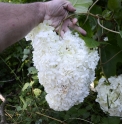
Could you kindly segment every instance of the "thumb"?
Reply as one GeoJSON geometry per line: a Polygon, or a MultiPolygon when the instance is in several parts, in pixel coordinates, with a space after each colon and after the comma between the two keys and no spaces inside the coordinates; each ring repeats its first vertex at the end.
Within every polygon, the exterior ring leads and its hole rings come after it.
{"type": "Polygon", "coordinates": [[[76,11],[76,10],[71,3],[67,3],[69,4],[64,5],[64,8],[69,11],[72,12],[76,11]]]}

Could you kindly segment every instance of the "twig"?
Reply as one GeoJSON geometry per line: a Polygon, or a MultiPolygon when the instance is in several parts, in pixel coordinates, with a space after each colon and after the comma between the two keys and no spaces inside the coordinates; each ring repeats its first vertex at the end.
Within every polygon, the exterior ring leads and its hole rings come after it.
{"type": "Polygon", "coordinates": [[[11,82],[15,80],[16,79],[12,79],[10,80],[0,81],[2,83],[11,82]]]}
{"type": "Polygon", "coordinates": [[[108,31],[111,32],[118,34],[120,34],[120,32],[114,31],[105,27],[102,25],[101,26],[100,19],[98,17],[97,21],[99,25],[99,26],[108,31]]]}
{"type": "Polygon", "coordinates": [[[99,0],[96,0],[89,9],[88,12],[90,12],[90,11],[99,0]]]}
{"type": "Polygon", "coordinates": [[[87,122],[91,124],[95,124],[91,122],[80,118],[70,118],[67,120],[81,120],[87,122]]]}
{"type": "Polygon", "coordinates": [[[105,62],[103,63],[100,64],[103,65],[109,62],[110,61],[120,53],[122,52],[122,50],[119,51],[119,52],[115,54],[115,55],[105,62]]]}
{"type": "Polygon", "coordinates": [[[90,11],[99,0],[96,0],[89,9],[87,13],[88,13],[88,14],[85,21],[83,25],[85,24],[88,19],[90,11]]]}
{"type": "Polygon", "coordinates": [[[61,123],[62,124],[66,124],[66,123],[62,121],[57,119],[44,114],[37,112],[35,113],[42,116],[44,116],[51,119],[61,123]]]}
{"type": "Polygon", "coordinates": [[[0,55],[1,60],[4,62],[14,75],[17,81],[18,79],[21,84],[22,82],[16,74],[11,68],[4,60],[0,55]]]}

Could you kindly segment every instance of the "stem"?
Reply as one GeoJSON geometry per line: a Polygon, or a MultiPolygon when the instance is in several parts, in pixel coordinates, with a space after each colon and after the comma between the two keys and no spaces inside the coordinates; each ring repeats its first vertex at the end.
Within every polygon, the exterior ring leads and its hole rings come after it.
{"type": "Polygon", "coordinates": [[[99,25],[99,26],[108,31],[111,32],[118,34],[120,34],[120,32],[114,31],[105,27],[102,25],[101,26],[100,19],[98,17],[97,21],[99,25]]]}
{"type": "Polygon", "coordinates": [[[46,115],[38,112],[36,112],[36,114],[47,117],[48,118],[52,119],[63,124],[67,124],[62,121],[52,117],[46,115]]]}
{"type": "Polygon", "coordinates": [[[88,12],[90,12],[90,11],[99,0],[96,0],[89,9],[88,12]]]}
{"type": "Polygon", "coordinates": [[[90,12],[90,11],[95,5],[99,0],[96,0],[89,9],[88,12],[88,14],[85,21],[83,25],[85,24],[88,19],[90,12]]]}
{"type": "Polygon", "coordinates": [[[110,61],[120,53],[122,52],[122,50],[121,50],[112,57],[108,60],[105,62],[100,64],[102,65],[106,64],[110,61]]]}
{"type": "Polygon", "coordinates": [[[16,74],[11,68],[4,60],[0,55],[1,60],[4,62],[14,75],[17,81],[18,79],[20,83],[22,83],[18,76],[16,74]]]}
{"type": "Polygon", "coordinates": [[[71,14],[68,16],[66,16],[68,17],[64,19],[66,19],[70,18],[76,15],[78,16],[83,15],[89,15],[95,17],[96,19],[100,18],[102,20],[106,20],[104,18],[97,15],[95,15],[89,12],[85,13],[77,13],[71,14]]]}
{"type": "Polygon", "coordinates": [[[70,118],[67,120],[81,120],[88,123],[93,124],[95,124],[91,122],[80,118],[70,118]]]}
{"type": "Polygon", "coordinates": [[[101,48],[99,48],[100,61],[100,65],[105,78],[106,78],[106,80],[109,84],[109,81],[105,73],[102,65],[101,52],[101,48]]]}
{"type": "Polygon", "coordinates": [[[11,82],[15,80],[16,79],[12,79],[10,80],[0,81],[2,83],[11,82]]]}

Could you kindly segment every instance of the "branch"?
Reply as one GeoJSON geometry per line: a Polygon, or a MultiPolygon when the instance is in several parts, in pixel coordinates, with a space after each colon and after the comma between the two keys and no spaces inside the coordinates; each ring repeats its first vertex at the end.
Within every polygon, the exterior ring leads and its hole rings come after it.
{"type": "MultiPolygon", "coordinates": [[[[91,122],[84,119],[78,118],[70,118],[68,119],[67,120],[80,120],[86,122],[90,124],[95,124],[91,122]]],[[[65,120],[65,121],[66,121],[66,120],[65,120]]]]}
{"type": "Polygon", "coordinates": [[[95,5],[99,0],[96,0],[89,9],[87,13],[88,13],[88,14],[85,21],[83,25],[86,23],[90,14],[90,11],[95,5]]]}
{"type": "Polygon", "coordinates": [[[99,26],[108,31],[113,33],[120,34],[120,32],[114,31],[105,27],[102,25],[101,26],[100,20],[101,19],[97,18],[97,23],[98,21],[99,26]]]}
{"type": "Polygon", "coordinates": [[[95,5],[99,0],[96,0],[89,9],[88,12],[90,12],[90,11],[95,5]]]}
{"type": "Polygon", "coordinates": [[[12,79],[10,80],[0,81],[1,83],[5,83],[14,81],[16,79],[12,79]]]}
{"type": "Polygon", "coordinates": [[[66,124],[66,123],[62,121],[57,119],[44,114],[37,112],[36,113],[36,114],[49,118],[56,121],[61,123],[62,124],[66,124]]]}

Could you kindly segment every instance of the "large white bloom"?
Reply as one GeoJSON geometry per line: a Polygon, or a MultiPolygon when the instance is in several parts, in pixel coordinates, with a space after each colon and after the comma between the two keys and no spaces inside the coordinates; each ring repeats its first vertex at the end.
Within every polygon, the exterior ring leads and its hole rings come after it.
{"type": "Polygon", "coordinates": [[[109,116],[121,116],[122,118],[122,75],[121,75],[117,77],[111,77],[108,79],[109,83],[107,83],[106,79],[103,77],[100,79],[98,84],[96,88],[97,93],[98,93],[96,101],[100,104],[101,109],[105,112],[107,112],[111,115],[109,116]]]}
{"type": "Polygon", "coordinates": [[[39,26],[34,29],[26,36],[26,40],[32,40],[32,45],[34,50],[33,53],[33,58],[34,66],[37,68],[39,81],[44,87],[47,94],[46,99],[49,104],[50,108],[59,111],[67,110],[73,106],[83,101],[86,96],[88,96],[89,92],[89,84],[94,80],[95,76],[95,71],[94,71],[98,62],[99,58],[97,50],[91,50],[85,46],[85,45],[84,41],[80,38],[79,38],[78,34],[73,35],[70,31],[66,33],[65,34],[62,40],[53,30],[54,30],[54,28],[50,26],[45,22],[41,23],[39,26]]]}

